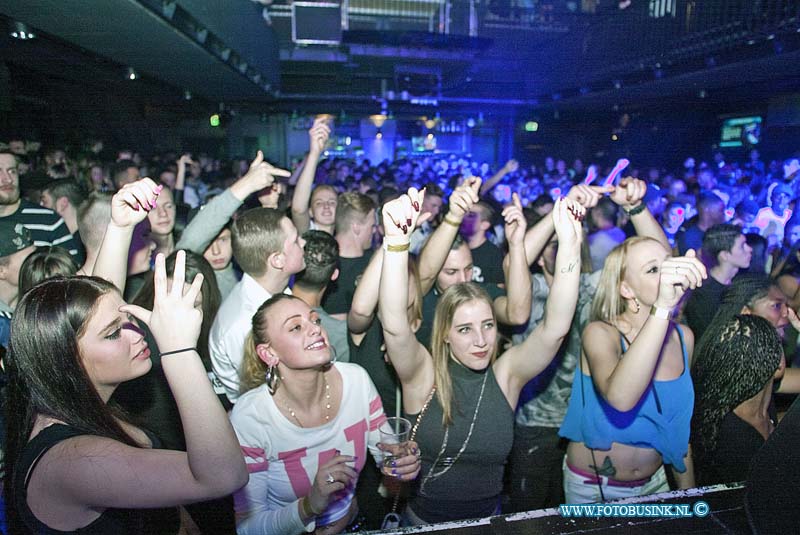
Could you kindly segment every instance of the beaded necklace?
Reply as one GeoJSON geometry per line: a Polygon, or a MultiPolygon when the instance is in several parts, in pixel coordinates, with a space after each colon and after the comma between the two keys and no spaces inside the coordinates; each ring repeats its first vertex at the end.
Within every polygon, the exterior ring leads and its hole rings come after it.
{"type": "MultiPolygon", "coordinates": [[[[330,421],[330,412],[331,404],[330,387],[325,373],[323,373],[323,378],[325,393],[325,419],[326,423],[330,421]]],[[[279,398],[284,408],[297,423],[300,428],[306,428],[299,419],[293,409],[284,398],[284,395],[279,398]]]]}

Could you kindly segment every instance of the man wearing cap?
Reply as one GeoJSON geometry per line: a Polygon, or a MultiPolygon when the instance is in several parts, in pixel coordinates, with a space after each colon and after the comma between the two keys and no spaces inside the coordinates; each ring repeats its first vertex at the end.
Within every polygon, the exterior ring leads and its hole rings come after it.
{"type": "Polygon", "coordinates": [[[22,224],[0,219],[0,345],[8,347],[10,321],[17,299],[20,268],[24,261],[35,249],[28,230],[22,224]]]}
{"type": "MultiPolygon", "coordinates": [[[[19,177],[18,173],[17,158],[12,152],[0,151],[0,221],[15,224],[20,224],[28,230],[35,246],[60,246],[68,250],[74,258],[78,253],[78,249],[75,241],[63,219],[54,211],[20,198],[19,177]]],[[[11,233],[0,233],[0,241],[4,250],[9,247],[4,241],[11,239],[11,233]]]]}

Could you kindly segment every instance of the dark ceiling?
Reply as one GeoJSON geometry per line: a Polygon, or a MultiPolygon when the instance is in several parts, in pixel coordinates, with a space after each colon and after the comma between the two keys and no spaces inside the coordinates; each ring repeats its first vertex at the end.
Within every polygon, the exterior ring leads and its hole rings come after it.
{"type": "Polygon", "coordinates": [[[667,16],[654,16],[651,2],[635,2],[630,10],[582,13],[574,5],[589,5],[593,2],[533,1],[531,9],[513,8],[522,2],[478,0],[349,0],[350,13],[340,46],[298,45],[292,41],[292,17],[289,2],[275,0],[266,7],[249,0],[0,0],[1,23],[20,20],[45,36],[27,43],[9,39],[6,30],[0,38],[0,59],[20,76],[36,71],[72,83],[92,83],[161,98],[180,106],[187,90],[199,100],[270,110],[323,106],[361,107],[384,98],[392,109],[425,109],[411,99],[424,98],[446,107],[489,111],[504,109],[551,109],[583,111],[619,106],[684,106],[690,102],[739,104],[800,88],[800,1],[769,1],[771,13],[755,13],[751,2],[700,2],[681,0],[654,3],[673,6],[667,16]],[[144,74],[142,82],[134,87],[124,81],[120,70],[129,66],[144,74]],[[730,7],[715,11],[703,10],[712,4],[730,7]],[[442,4],[452,8],[443,19],[442,4]],[[441,32],[446,18],[449,33],[441,32]]]}

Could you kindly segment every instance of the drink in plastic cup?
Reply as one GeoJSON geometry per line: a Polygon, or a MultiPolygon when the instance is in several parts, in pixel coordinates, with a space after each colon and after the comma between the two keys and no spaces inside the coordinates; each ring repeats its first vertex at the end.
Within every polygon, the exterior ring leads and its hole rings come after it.
{"type": "Polygon", "coordinates": [[[391,474],[392,464],[395,458],[407,455],[407,445],[410,435],[412,426],[410,421],[404,418],[398,417],[390,417],[380,428],[380,441],[385,447],[383,454],[383,466],[391,474]]]}

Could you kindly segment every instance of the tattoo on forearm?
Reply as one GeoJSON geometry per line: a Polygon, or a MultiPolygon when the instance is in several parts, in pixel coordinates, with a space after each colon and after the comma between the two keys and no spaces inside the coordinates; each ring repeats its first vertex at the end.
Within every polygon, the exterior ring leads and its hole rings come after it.
{"type": "Polygon", "coordinates": [[[617,471],[612,462],[609,456],[606,456],[603,462],[602,466],[598,467],[592,464],[589,465],[592,469],[596,471],[598,475],[602,476],[611,477],[615,476],[617,471]]]}
{"type": "Polygon", "coordinates": [[[560,269],[561,273],[573,273],[577,266],[577,262],[572,262],[566,267],[560,269]]]}

